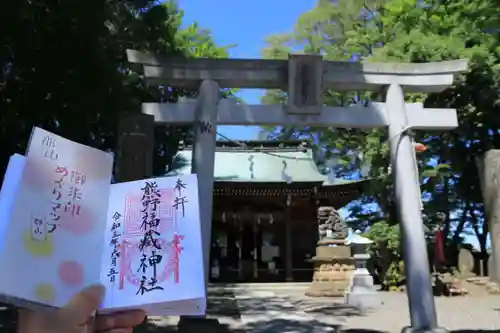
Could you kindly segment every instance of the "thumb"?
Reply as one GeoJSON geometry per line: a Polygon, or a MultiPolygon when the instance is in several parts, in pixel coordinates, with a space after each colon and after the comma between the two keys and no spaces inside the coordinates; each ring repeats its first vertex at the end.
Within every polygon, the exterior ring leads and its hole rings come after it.
{"type": "Polygon", "coordinates": [[[84,325],[94,313],[95,310],[98,309],[102,302],[105,292],[105,287],[102,285],[93,285],[83,289],[70,300],[68,304],[59,310],[59,320],[64,321],[63,325],[84,325]]]}

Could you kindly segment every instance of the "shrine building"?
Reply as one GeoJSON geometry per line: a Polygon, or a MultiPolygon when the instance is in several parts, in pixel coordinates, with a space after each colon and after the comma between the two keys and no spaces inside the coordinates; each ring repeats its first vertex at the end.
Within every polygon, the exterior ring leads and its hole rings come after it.
{"type": "MultiPolygon", "coordinates": [[[[303,141],[242,141],[238,144],[226,141],[218,141],[215,159],[214,175],[215,181],[212,226],[212,244],[210,258],[210,278],[212,282],[254,282],[311,281],[313,270],[312,264],[307,260],[315,255],[316,243],[318,239],[317,207],[332,206],[339,209],[360,196],[367,181],[348,181],[334,178],[320,171],[314,161],[312,151],[303,141]]],[[[175,156],[172,169],[167,175],[171,176],[189,174],[191,170],[192,147],[186,147],[175,156]]]]}

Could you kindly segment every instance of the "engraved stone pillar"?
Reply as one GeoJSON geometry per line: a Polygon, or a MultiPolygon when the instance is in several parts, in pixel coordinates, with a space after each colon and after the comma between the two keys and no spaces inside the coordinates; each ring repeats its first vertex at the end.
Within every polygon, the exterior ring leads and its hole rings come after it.
{"type": "Polygon", "coordinates": [[[476,160],[478,167],[479,177],[481,185],[485,210],[492,250],[490,256],[488,268],[490,277],[494,283],[500,284],[500,150],[489,150],[480,158],[476,160]]]}
{"type": "Polygon", "coordinates": [[[115,177],[117,181],[122,182],[137,180],[150,177],[152,176],[153,168],[154,136],[154,117],[149,115],[141,114],[124,115],[119,121],[117,137],[118,138],[115,177]]]}
{"type": "Polygon", "coordinates": [[[350,247],[345,244],[347,236],[347,227],[337,211],[332,207],[320,207],[318,210],[318,225],[320,239],[318,242],[316,250],[316,256],[311,259],[314,265],[314,271],[313,280],[305,295],[315,297],[343,297],[349,286],[352,275],[355,269],[355,262],[352,256],[350,247]]]}
{"type": "MultiPolygon", "coordinates": [[[[115,181],[120,182],[133,181],[151,177],[153,172],[154,134],[154,117],[150,115],[140,114],[129,114],[121,117],[118,124],[117,139],[117,150],[115,162],[115,181]]],[[[147,319],[142,325],[147,326],[147,319]]]]}

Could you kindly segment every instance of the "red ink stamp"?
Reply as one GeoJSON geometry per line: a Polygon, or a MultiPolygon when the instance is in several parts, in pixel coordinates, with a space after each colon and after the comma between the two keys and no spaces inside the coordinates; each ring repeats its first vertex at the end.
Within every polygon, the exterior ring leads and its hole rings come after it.
{"type": "MultiPolygon", "coordinates": [[[[141,228],[143,221],[142,214],[142,194],[127,194],[125,196],[124,223],[124,237],[128,238],[133,237],[137,237],[143,235],[145,231],[141,228]]],[[[160,199],[162,204],[159,204],[156,213],[159,218],[160,223],[156,229],[160,233],[174,230],[174,210],[171,204],[163,204],[164,203],[171,203],[174,197],[174,193],[172,189],[160,189],[161,197],[160,199]]]]}
{"type": "Polygon", "coordinates": [[[155,254],[149,253],[145,253],[139,250],[139,246],[140,242],[132,242],[124,240],[121,245],[122,254],[120,271],[120,284],[119,289],[123,289],[125,280],[132,285],[139,286],[143,275],[140,268],[139,262],[145,262],[146,266],[153,258],[158,271],[158,283],[162,283],[172,277],[175,284],[180,283],[180,278],[179,269],[180,255],[183,249],[181,242],[185,236],[174,234],[172,240],[169,242],[162,238],[157,238],[160,249],[155,251],[155,254]]]}

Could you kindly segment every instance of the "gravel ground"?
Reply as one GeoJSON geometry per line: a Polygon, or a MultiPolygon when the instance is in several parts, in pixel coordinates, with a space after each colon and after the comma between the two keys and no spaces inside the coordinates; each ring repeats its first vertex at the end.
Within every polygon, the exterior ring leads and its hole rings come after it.
{"type": "MultiPolygon", "coordinates": [[[[220,324],[225,328],[220,331],[232,331],[258,333],[316,333],[344,331],[349,332],[379,333],[384,332],[393,333],[400,332],[403,327],[409,325],[409,313],[406,293],[380,293],[383,304],[376,311],[366,314],[361,314],[357,311],[342,305],[342,300],[327,298],[311,298],[304,296],[304,287],[288,289],[284,288],[256,288],[248,287],[230,291],[221,289],[210,293],[209,314],[211,318],[217,318],[220,324]]],[[[435,297],[439,325],[455,333],[487,333],[500,332],[500,296],[463,296],[454,298],[442,297],[435,297]]],[[[169,326],[173,329],[177,321],[175,318],[156,318],[155,320],[161,327],[169,326]]]]}
{"type": "MultiPolygon", "coordinates": [[[[403,327],[410,324],[408,303],[406,293],[391,293],[381,292],[380,295],[383,303],[377,311],[363,315],[352,309],[343,307],[340,300],[336,304],[330,299],[314,299],[303,296],[302,291],[274,291],[274,303],[285,299],[294,304],[295,311],[304,312],[312,317],[316,325],[337,325],[344,329],[361,329],[385,332],[400,332],[403,327]]],[[[500,332],[500,297],[492,295],[485,296],[437,297],[435,299],[439,325],[453,331],[473,331],[500,332]]]]}
{"type": "MultiPolygon", "coordinates": [[[[470,297],[465,296],[456,298],[440,297],[435,297],[439,325],[452,331],[483,330],[487,332],[500,332],[500,297],[496,296],[470,297]]],[[[376,330],[384,332],[400,332],[402,327],[410,325],[408,304],[406,294],[402,293],[382,293],[383,304],[378,310],[363,316],[355,315],[342,315],[342,312],[335,316],[335,310],[330,312],[334,315],[330,315],[323,313],[312,313],[316,320],[320,322],[340,325],[345,329],[367,329],[376,330]]]]}

